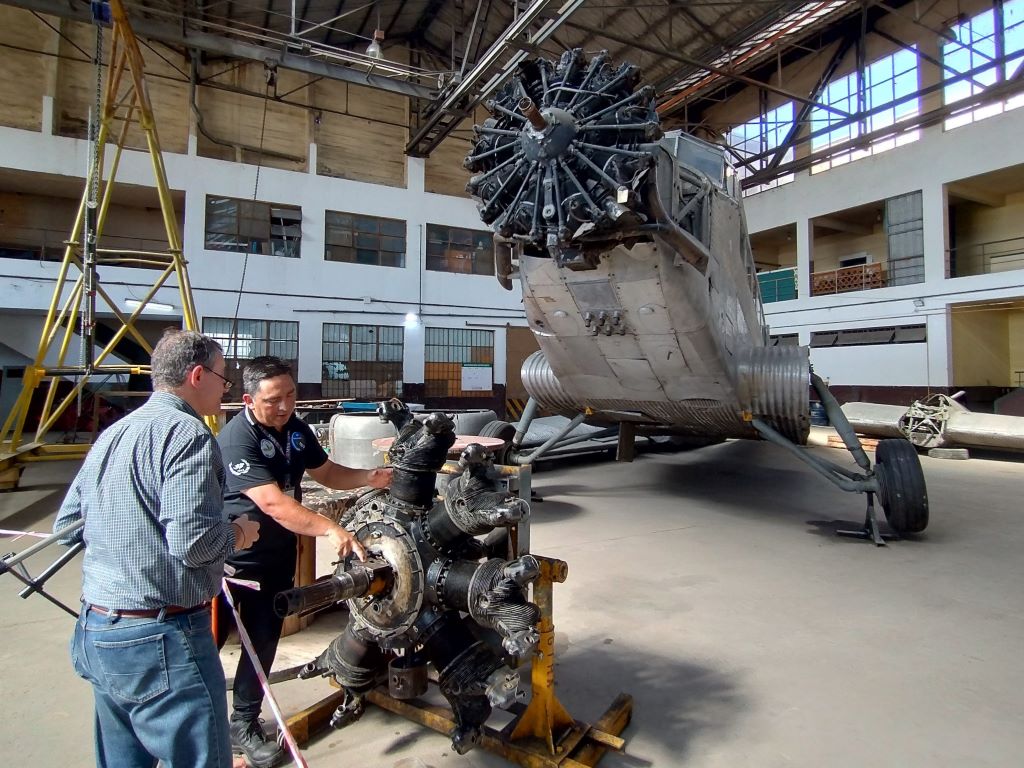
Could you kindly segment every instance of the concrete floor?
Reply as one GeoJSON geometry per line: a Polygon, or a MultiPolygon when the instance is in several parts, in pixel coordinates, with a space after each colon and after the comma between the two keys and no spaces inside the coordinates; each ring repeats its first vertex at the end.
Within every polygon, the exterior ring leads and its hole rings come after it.
{"type": "MultiPolygon", "coordinates": [[[[594,721],[621,690],[636,697],[625,755],[606,755],[604,766],[831,766],[1019,766],[1024,752],[1024,604],[1020,499],[1024,465],[1008,461],[923,459],[932,505],[932,523],[925,535],[884,549],[833,536],[837,519],[859,527],[863,499],[839,492],[780,450],[762,443],[733,442],[688,453],[641,455],[634,464],[560,465],[535,474],[535,488],[545,499],[534,505],[533,551],[569,562],[569,580],[555,590],[559,697],[576,718],[594,721]]],[[[73,675],[65,652],[72,621],[40,598],[20,601],[13,578],[0,576],[0,691],[5,711],[0,730],[8,761],[25,766],[91,765],[91,697],[88,685],[73,675]]],[[[326,734],[303,750],[310,765],[403,768],[497,767],[506,763],[483,752],[455,755],[446,738],[371,708],[361,721],[346,730],[326,734]]],[[[0,495],[0,528],[47,530],[72,466],[31,467],[21,491],[0,495]]],[[[303,661],[320,651],[336,631],[338,618],[326,617],[285,643],[281,663],[303,661]]],[[[298,711],[331,691],[324,681],[294,681],[274,686],[286,712],[298,711]]],[[[72,566],[54,580],[55,591],[71,602],[77,600],[78,569],[72,566]]],[[[18,550],[28,544],[4,539],[0,550],[18,550]]],[[[825,456],[842,457],[836,450],[815,448],[825,456]]]]}

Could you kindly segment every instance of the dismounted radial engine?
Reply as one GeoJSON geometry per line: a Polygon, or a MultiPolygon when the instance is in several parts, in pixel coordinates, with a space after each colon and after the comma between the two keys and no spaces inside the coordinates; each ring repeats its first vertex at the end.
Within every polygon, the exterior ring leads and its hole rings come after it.
{"type": "Polygon", "coordinates": [[[539,608],[525,599],[524,588],[539,575],[538,561],[529,554],[507,561],[508,527],[520,521],[527,510],[520,499],[498,490],[492,460],[479,445],[470,445],[460,456],[461,473],[448,480],[443,500],[436,501],[435,480],[455,439],[453,421],[444,414],[433,414],[421,423],[398,400],[380,404],[379,415],[400,429],[388,455],[395,474],[390,489],[365,495],[341,521],[367,549],[366,562],[343,561],[329,579],[278,594],[277,613],[288,615],[347,600],[350,616],[346,629],[299,675],[303,678],[332,675],[346,693],[331,722],[338,728],[362,714],[364,693],[387,680],[391,695],[402,700],[417,697],[426,690],[428,663],[436,669],[439,688],[452,707],[456,722],[452,744],[461,755],[475,745],[494,706],[506,708],[520,698],[519,675],[507,662],[530,655],[537,648],[539,608]]]}

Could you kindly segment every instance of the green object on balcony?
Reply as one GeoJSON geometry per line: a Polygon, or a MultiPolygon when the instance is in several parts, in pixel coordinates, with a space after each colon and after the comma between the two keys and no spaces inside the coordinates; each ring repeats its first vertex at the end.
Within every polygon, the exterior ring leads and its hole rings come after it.
{"type": "Polygon", "coordinates": [[[757,276],[760,287],[760,291],[763,303],[770,303],[780,301],[791,300],[797,298],[796,275],[796,268],[782,269],[758,273],[757,276]]]}

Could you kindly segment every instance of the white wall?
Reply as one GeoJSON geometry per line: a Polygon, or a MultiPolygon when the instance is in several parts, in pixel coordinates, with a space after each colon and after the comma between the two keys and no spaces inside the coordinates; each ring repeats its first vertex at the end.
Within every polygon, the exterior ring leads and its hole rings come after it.
{"type": "MultiPolygon", "coordinates": [[[[40,315],[4,314],[2,323],[3,345],[25,357],[30,362],[34,360],[42,333],[45,317],[40,315]]],[[[65,359],[65,365],[80,365],[80,351],[81,338],[77,333],[73,333],[65,359]]],[[[58,343],[52,346],[43,363],[47,366],[54,366],[58,365],[59,345],[63,338],[63,331],[58,338],[58,343]]],[[[126,364],[124,360],[112,354],[103,359],[102,365],[121,365],[126,364]]],[[[22,361],[7,364],[21,365],[26,363],[22,361]]]]}
{"type": "MultiPolygon", "coordinates": [[[[402,325],[407,312],[416,311],[427,326],[495,326],[495,383],[505,383],[504,322],[525,325],[519,291],[505,292],[492,277],[429,272],[423,269],[425,226],[428,222],[482,230],[474,205],[470,200],[424,192],[424,160],[408,159],[408,188],[402,189],[274,169],[259,169],[259,189],[255,189],[257,167],[197,157],[193,154],[166,156],[169,186],[186,192],[184,243],[199,316],[232,317],[241,285],[240,317],[298,321],[300,325],[300,381],[320,381],[320,333],[324,322],[402,325]],[[302,259],[290,259],[205,250],[204,243],[206,194],[251,198],[303,207],[302,259]],[[342,210],[407,220],[406,268],[398,269],[326,262],[322,259],[325,210],[342,210]]],[[[923,359],[895,356],[888,383],[943,386],[952,385],[948,306],[958,302],[1013,298],[1024,295],[1022,271],[945,279],[945,183],[1024,162],[1024,108],[945,132],[940,125],[924,130],[918,142],[814,175],[803,171],[792,183],[745,198],[748,230],[758,232],[796,221],[801,298],[765,306],[772,333],[798,333],[805,344],[812,329],[928,323],[928,339],[923,359]],[[926,279],[925,283],[829,296],[808,296],[812,218],[919,189],[924,193],[926,279]]],[[[86,168],[87,144],[80,140],[0,127],[0,144],[5,148],[3,164],[17,170],[64,175],[86,168]]],[[[0,259],[0,305],[13,309],[43,311],[49,304],[57,264],[0,259]]],[[[149,271],[106,268],[102,282],[117,304],[138,296],[154,275],[149,271]]],[[[867,384],[865,368],[858,362],[864,348],[835,349],[833,384],[867,384]]],[[[423,381],[422,329],[406,328],[405,380],[423,381]]],[[[152,186],[148,154],[125,152],[118,180],[152,186]]],[[[165,288],[155,300],[181,308],[176,288],[165,288]]],[[[7,342],[10,331],[0,327],[0,341],[7,342]]]]}
{"type": "Polygon", "coordinates": [[[799,333],[801,343],[808,343],[811,329],[860,328],[926,323],[928,339],[923,355],[907,352],[908,345],[849,347],[814,351],[811,358],[830,368],[819,372],[834,384],[945,386],[957,384],[952,378],[949,308],[952,304],[1024,297],[1024,270],[947,279],[945,275],[947,198],[944,185],[957,180],[1024,163],[1024,109],[1018,109],[945,132],[940,124],[922,131],[919,141],[816,174],[800,172],[794,182],[744,198],[748,229],[754,233],[795,222],[797,229],[797,260],[800,298],[765,305],[765,314],[773,334],[799,333]],[[808,296],[812,244],[811,219],[916,190],[922,190],[925,251],[925,282],[918,284],[823,296],[808,296]]]}
{"type": "MultiPolygon", "coordinates": [[[[425,228],[430,223],[485,230],[472,200],[424,192],[424,159],[407,158],[409,185],[405,189],[196,157],[193,143],[190,155],[165,154],[169,187],[185,192],[183,245],[200,322],[204,316],[233,317],[241,288],[238,317],[299,321],[300,381],[320,381],[322,323],[402,325],[407,312],[417,312],[425,325],[464,328],[469,323],[495,325],[495,383],[505,383],[504,324],[526,325],[519,291],[505,292],[492,276],[442,273],[424,270],[425,228]],[[303,219],[301,259],[208,250],[204,247],[206,195],[210,194],[301,206],[303,219]],[[324,222],[327,209],[407,220],[406,267],[401,269],[324,261],[324,222]]],[[[0,144],[5,150],[0,164],[15,170],[60,175],[84,175],[88,157],[86,141],[0,127],[0,144]]],[[[58,264],[0,258],[0,307],[44,312],[51,299],[58,264]]],[[[101,282],[122,310],[126,298],[140,297],[157,273],[151,271],[109,267],[102,269],[101,282]]],[[[117,181],[153,187],[149,154],[125,151],[117,181]]],[[[423,381],[422,330],[406,329],[406,381],[423,381]]],[[[173,281],[154,300],[174,306],[179,317],[181,301],[173,281]]],[[[0,327],[0,340],[7,341],[7,332],[0,327]]]]}
{"type": "Polygon", "coordinates": [[[921,385],[927,373],[928,362],[926,344],[922,343],[911,344],[876,345],[830,348],[811,348],[810,353],[811,363],[816,373],[832,385],[850,381],[865,386],[908,386],[921,385]]]}

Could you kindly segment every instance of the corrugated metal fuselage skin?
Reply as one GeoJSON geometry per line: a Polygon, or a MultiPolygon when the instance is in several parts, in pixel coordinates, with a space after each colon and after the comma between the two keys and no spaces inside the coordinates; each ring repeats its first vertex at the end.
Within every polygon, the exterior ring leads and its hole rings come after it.
{"type": "Polygon", "coordinates": [[[543,406],[567,414],[586,411],[593,422],[615,423],[629,421],[674,433],[712,437],[755,437],[750,416],[764,417],[797,443],[805,442],[809,424],[807,388],[808,361],[805,347],[767,347],[755,273],[739,204],[718,188],[711,194],[709,258],[706,274],[682,259],[661,236],[629,247],[619,244],[602,255],[595,269],[576,271],[560,266],[551,258],[521,256],[519,268],[527,317],[542,350],[523,365],[524,384],[543,406]]]}

